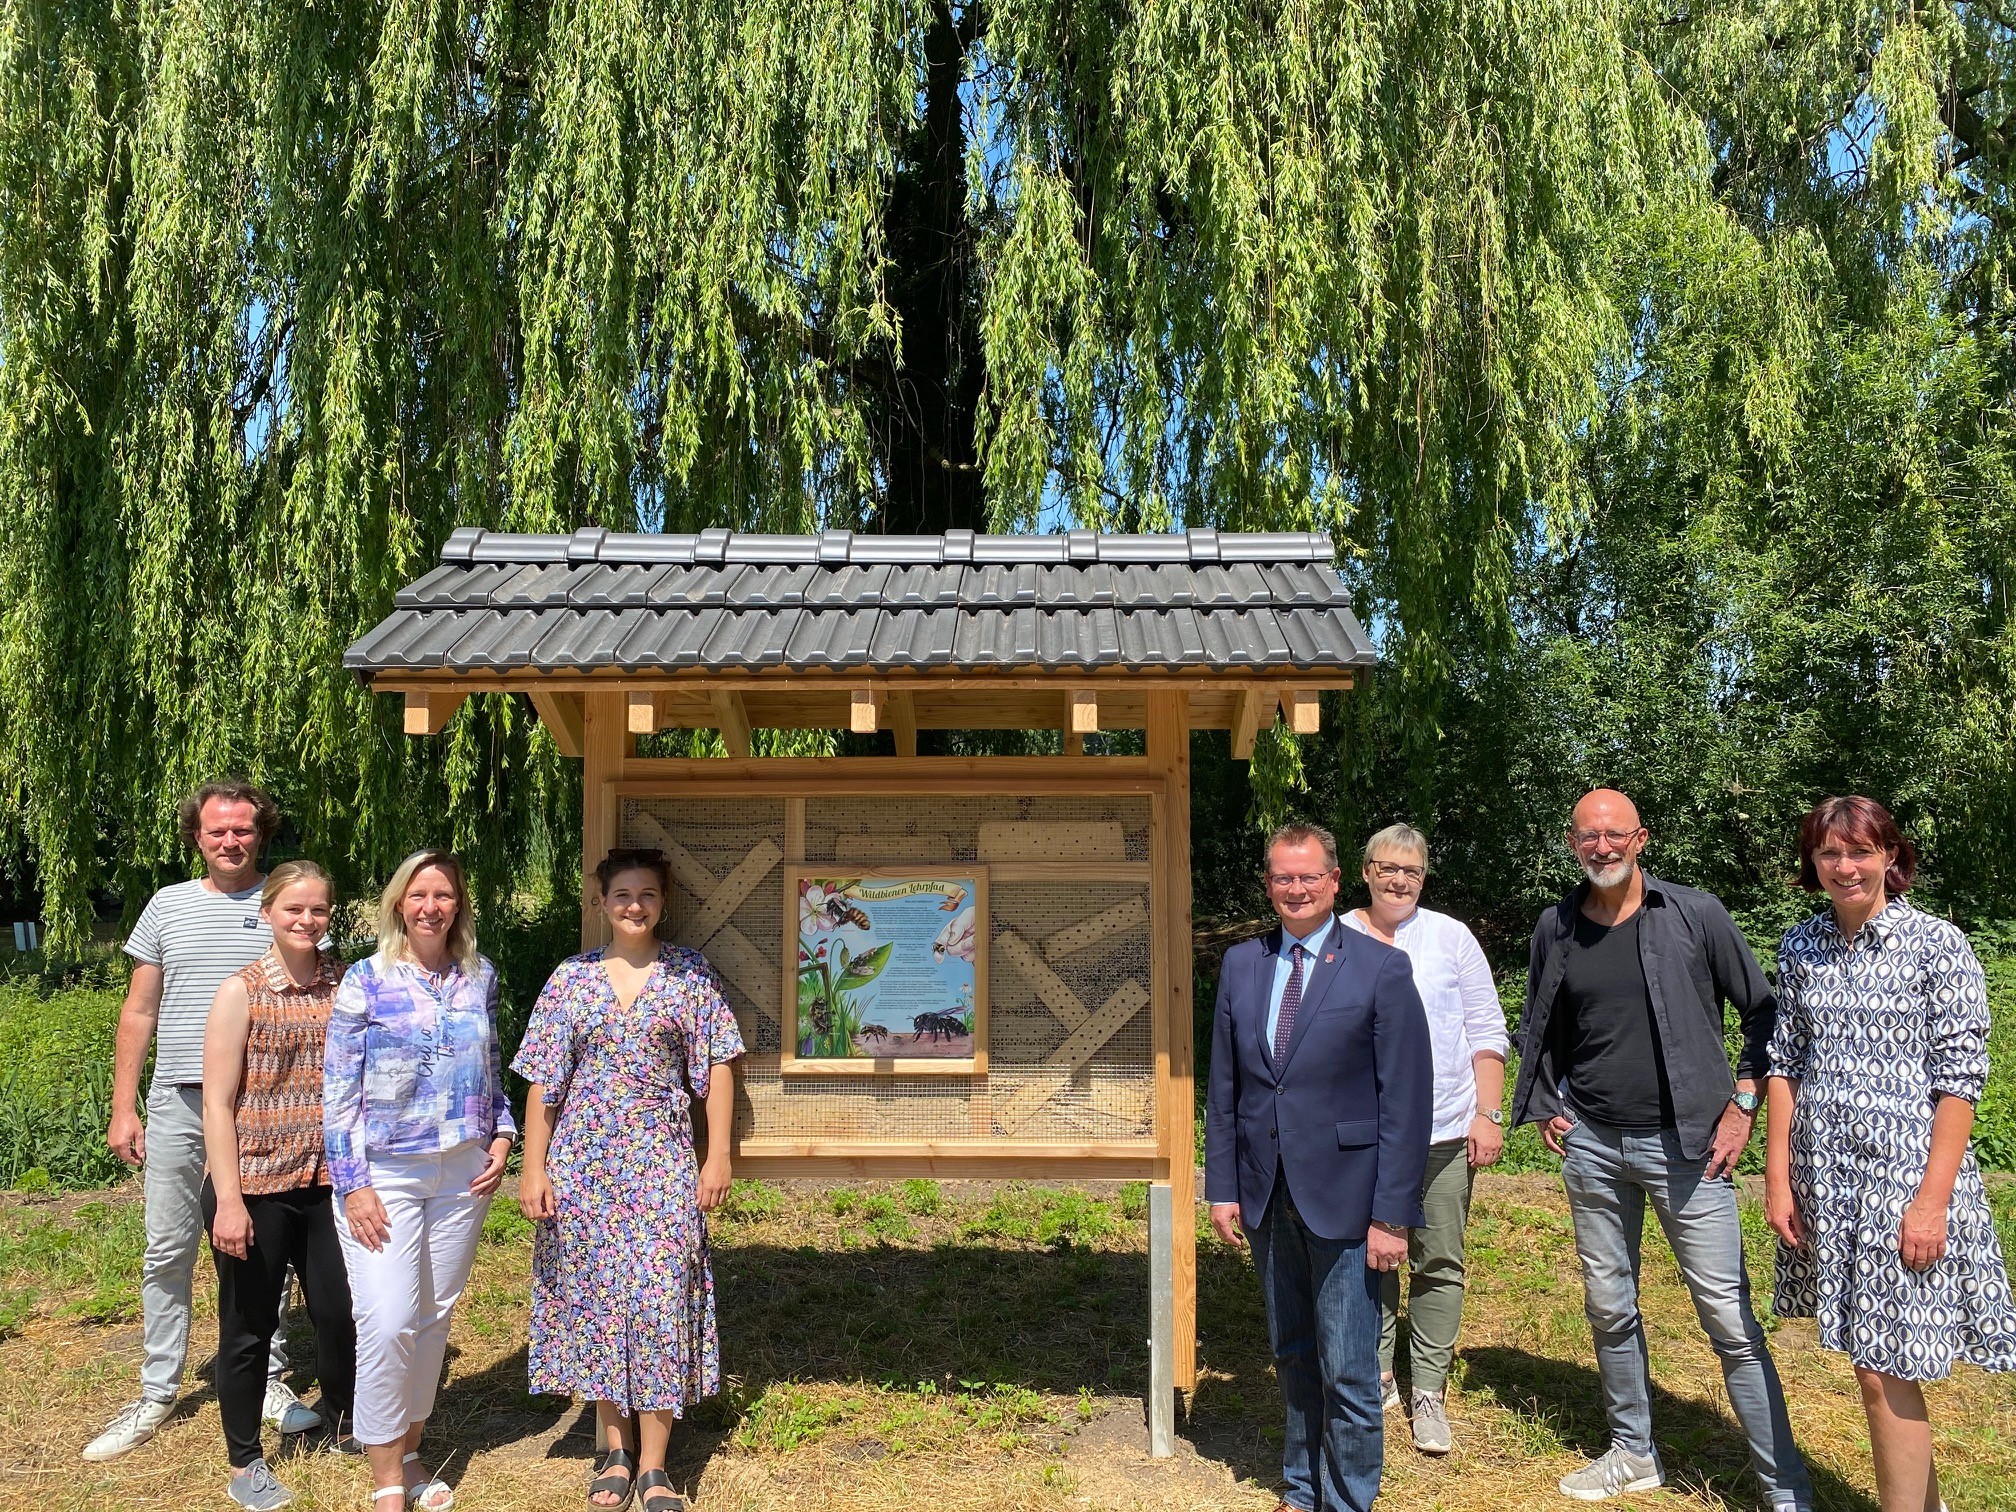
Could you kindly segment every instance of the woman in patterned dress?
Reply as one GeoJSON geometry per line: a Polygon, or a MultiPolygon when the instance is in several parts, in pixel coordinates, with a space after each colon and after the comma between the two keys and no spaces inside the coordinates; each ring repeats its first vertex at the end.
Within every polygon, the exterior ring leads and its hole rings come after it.
{"type": "Polygon", "coordinates": [[[646,1512],[677,1512],[683,1505],[664,1470],[671,1423],[719,1387],[719,1354],[704,1213],[717,1207],[729,1190],[734,1061],[745,1048],[719,980],[700,953],[657,941],[669,877],[658,851],[617,850],[595,869],[613,943],[562,962],[538,998],[513,1068],[530,1082],[519,1204],[536,1230],[529,1372],[534,1393],[578,1394],[596,1402],[600,1453],[587,1504],[596,1511],[627,1506],[634,1484],[646,1512]],[[706,1107],[708,1159],[696,1162],[687,1087],[706,1107]]]}
{"type": "Polygon", "coordinates": [[[1780,1316],[1817,1316],[1821,1345],[1851,1356],[1868,1420],[1880,1504],[1885,1512],[1938,1512],[1942,1508],[1921,1381],[1945,1379],[1956,1357],[1993,1370],[2016,1370],[2016,1308],[1969,1139],[1977,1100],[1986,1081],[1989,1019],[1982,968],[1957,927],[1913,908],[1904,897],[1915,868],[1915,854],[1886,809],[1866,798],[1825,799],[1801,822],[1801,881],[1808,890],[1825,890],[1834,906],[1787,933],[1779,950],[1780,1016],[1770,1051],[1766,1216],[1780,1239],[1775,1307],[1780,1316]]]}

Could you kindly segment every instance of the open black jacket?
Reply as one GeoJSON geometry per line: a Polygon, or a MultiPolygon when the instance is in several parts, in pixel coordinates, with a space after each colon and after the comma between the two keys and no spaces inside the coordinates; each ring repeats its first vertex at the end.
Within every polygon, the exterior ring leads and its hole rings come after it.
{"type": "MultiPolygon", "coordinates": [[[[1707,892],[1658,880],[1646,872],[1639,938],[1640,952],[1684,1154],[1704,1159],[1738,1077],[1762,1079],[1768,1074],[1768,1047],[1778,1015],[1775,995],[1752,951],[1722,904],[1707,892]],[[1742,1030],[1742,1048],[1732,1077],[1725,1041],[1724,1001],[1736,1007],[1742,1030]]],[[[1576,916],[1590,888],[1586,882],[1541,916],[1531,940],[1526,1002],[1520,1032],[1521,1065],[1512,1103],[1512,1123],[1539,1122],[1566,1111],[1560,1092],[1564,1069],[1558,1065],[1551,1026],[1576,916]]]]}

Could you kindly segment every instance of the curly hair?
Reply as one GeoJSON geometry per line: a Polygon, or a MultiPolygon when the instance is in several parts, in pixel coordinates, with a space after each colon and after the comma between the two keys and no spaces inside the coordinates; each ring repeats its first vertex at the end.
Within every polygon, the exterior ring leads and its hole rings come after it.
{"type": "Polygon", "coordinates": [[[278,805],[262,788],[245,781],[233,779],[208,783],[184,799],[178,809],[179,834],[185,845],[196,849],[204,805],[214,800],[235,803],[250,803],[254,808],[259,848],[263,849],[279,829],[281,817],[278,805]]]}

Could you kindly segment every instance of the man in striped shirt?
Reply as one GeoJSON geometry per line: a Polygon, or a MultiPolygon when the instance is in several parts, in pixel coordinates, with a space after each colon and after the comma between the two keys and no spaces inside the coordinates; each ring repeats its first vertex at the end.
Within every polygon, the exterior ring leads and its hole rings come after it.
{"type": "MultiPolygon", "coordinates": [[[[279,826],[279,809],[264,791],[241,781],[208,784],[182,804],[179,816],[182,838],[201,854],[207,875],[164,888],[151,898],[124,947],[135,963],[117,1029],[109,1145],[123,1162],[143,1168],[147,1244],[142,1277],[144,1360],[141,1399],[126,1408],[82,1452],[86,1460],[113,1459],[151,1438],[172,1411],[187,1354],[193,1277],[203,1228],[199,1200],[205,1165],[201,1104],[202,1049],[207,1016],[216,991],[228,976],[259,958],[271,943],[271,931],[260,915],[260,852],[279,826]],[[140,1076],[151,1044],[156,1054],[144,1124],[138,1110],[140,1076]]],[[[303,1432],[321,1421],[279,1380],[287,1360],[276,1333],[266,1407],[267,1419],[284,1432],[303,1432]]]]}

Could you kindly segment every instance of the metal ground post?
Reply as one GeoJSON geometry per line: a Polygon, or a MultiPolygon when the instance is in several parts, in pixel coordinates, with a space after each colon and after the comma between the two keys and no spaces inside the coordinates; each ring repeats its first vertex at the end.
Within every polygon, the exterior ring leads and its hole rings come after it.
{"type": "Polygon", "coordinates": [[[1171,1185],[1159,1182],[1149,1187],[1150,1372],[1147,1411],[1150,1457],[1165,1458],[1174,1455],[1175,1398],[1174,1373],[1174,1206],[1171,1185]]]}

